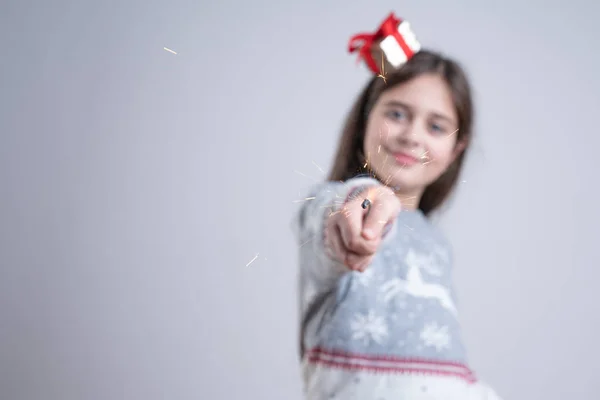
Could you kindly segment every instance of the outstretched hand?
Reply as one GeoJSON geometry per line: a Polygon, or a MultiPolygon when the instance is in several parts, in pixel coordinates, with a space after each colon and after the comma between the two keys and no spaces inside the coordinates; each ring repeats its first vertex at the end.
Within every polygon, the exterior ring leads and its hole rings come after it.
{"type": "Polygon", "coordinates": [[[401,202],[391,189],[383,185],[367,188],[358,195],[346,202],[341,209],[327,218],[325,229],[325,245],[333,257],[347,266],[350,270],[363,271],[368,267],[380,245],[387,225],[391,224],[396,218],[401,208],[401,202]],[[370,203],[365,209],[362,205],[365,199],[369,199],[370,203]]]}

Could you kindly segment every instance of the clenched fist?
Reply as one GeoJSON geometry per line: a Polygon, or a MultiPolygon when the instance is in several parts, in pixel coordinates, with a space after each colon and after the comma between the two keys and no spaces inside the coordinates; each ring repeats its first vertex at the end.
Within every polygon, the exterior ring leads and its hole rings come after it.
{"type": "Polygon", "coordinates": [[[340,210],[328,217],[325,227],[325,246],[332,257],[346,265],[349,269],[363,272],[371,262],[380,245],[386,229],[396,218],[401,208],[401,202],[391,189],[383,185],[366,188],[343,205],[340,210]],[[365,199],[369,199],[371,204],[364,209],[362,205],[365,199]]]}

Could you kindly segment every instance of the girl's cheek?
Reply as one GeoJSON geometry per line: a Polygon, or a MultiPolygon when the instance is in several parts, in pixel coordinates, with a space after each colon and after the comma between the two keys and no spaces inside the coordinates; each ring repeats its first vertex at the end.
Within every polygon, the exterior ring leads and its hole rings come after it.
{"type": "Polygon", "coordinates": [[[451,154],[451,149],[447,149],[436,147],[430,147],[428,150],[428,154],[432,160],[438,160],[444,162],[450,158],[451,154]]]}

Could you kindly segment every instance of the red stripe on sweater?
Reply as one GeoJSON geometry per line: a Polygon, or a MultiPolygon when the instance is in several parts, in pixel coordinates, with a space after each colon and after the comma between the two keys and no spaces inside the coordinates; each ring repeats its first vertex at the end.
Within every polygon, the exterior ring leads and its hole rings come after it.
{"type": "Polygon", "coordinates": [[[308,352],[308,362],[316,364],[320,364],[334,368],[377,373],[400,374],[422,374],[448,376],[454,376],[465,380],[470,383],[476,382],[476,378],[473,372],[466,366],[460,363],[410,358],[403,358],[391,356],[384,356],[380,355],[374,356],[330,350],[325,350],[321,348],[315,348],[308,352]]]}

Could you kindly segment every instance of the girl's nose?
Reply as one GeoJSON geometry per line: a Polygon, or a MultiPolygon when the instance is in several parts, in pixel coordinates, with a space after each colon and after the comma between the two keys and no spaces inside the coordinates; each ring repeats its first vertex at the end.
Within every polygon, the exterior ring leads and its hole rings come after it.
{"type": "Polygon", "coordinates": [[[420,145],[421,135],[419,131],[419,127],[414,122],[404,127],[397,137],[398,142],[406,146],[410,146],[412,147],[420,145]]]}

